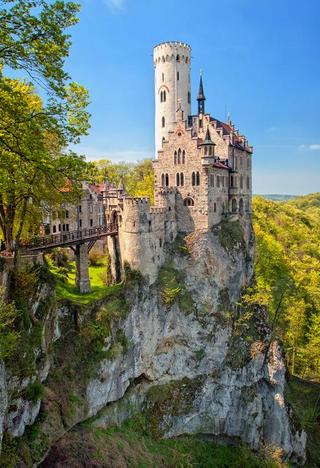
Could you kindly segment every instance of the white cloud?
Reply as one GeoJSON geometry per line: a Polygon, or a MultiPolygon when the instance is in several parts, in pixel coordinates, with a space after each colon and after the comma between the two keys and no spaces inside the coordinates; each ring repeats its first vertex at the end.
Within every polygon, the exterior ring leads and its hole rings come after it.
{"type": "Polygon", "coordinates": [[[125,0],[104,0],[104,2],[110,9],[115,10],[121,10],[124,8],[124,4],[125,0]]]}
{"type": "Polygon", "coordinates": [[[303,144],[299,146],[299,149],[307,149],[313,151],[319,151],[320,149],[320,144],[311,144],[305,145],[307,144],[303,144]]]}

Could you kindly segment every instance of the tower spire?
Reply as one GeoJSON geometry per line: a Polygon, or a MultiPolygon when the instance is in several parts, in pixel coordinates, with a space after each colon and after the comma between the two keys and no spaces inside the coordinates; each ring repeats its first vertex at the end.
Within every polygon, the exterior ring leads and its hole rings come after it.
{"type": "Polygon", "coordinates": [[[200,72],[200,79],[198,95],[197,99],[198,103],[198,114],[204,114],[205,112],[205,101],[206,99],[204,95],[203,84],[202,76],[202,72],[200,72]]]}

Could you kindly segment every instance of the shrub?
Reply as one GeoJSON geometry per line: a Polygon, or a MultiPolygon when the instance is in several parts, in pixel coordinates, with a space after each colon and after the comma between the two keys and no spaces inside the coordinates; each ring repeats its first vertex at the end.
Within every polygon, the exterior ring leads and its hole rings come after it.
{"type": "Polygon", "coordinates": [[[104,255],[96,251],[91,251],[89,254],[89,264],[92,266],[100,266],[104,264],[104,255]]]}

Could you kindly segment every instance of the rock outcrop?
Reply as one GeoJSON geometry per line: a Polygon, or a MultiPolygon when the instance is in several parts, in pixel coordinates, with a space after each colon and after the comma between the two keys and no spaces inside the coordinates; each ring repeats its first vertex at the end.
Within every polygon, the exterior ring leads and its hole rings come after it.
{"type": "MultiPolygon", "coordinates": [[[[241,299],[242,293],[252,282],[253,235],[251,229],[244,230],[238,220],[222,223],[209,233],[193,233],[184,240],[167,247],[167,264],[160,270],[158,280],[151,286],[135,272],[129,272],[126,286],[98,303],[82,309],[74,305],[61,305],[47,316],[54,317],[45,335],[51,342],[50,368],[40,374],[46,388],[41,407],[41,416],[36,423],[41,436],[42,448],[32,460],[35,465],[44,459],[51,446],[71,428],[83,420],[95,416],[94,424],[103,427],[120,422],[140,411],[149,414],[150,419],[164,437],[174,437],[184,434],[202,434],[208,437],[243,441],[256,450],[267,447],[271,450],[280,450],[283,457],[297,463],[304,463],[306,434],[294,427],[291,411],[284,400],[285,370],[284,360],[278,343],[272,340],[264,310],[241,299]]],[[[22,425],[33,423],[36,406],[28,407],[26,402],[17,425],[7,402],[0,405],[0,417],[4,421],[3,425],[13,436],[22,435],[22,425]]],[[[0,399],[5,402],[10,399],[3,378],[0,399]]],[[[42,351],[49,356],[47,341],[42,351]]]]}

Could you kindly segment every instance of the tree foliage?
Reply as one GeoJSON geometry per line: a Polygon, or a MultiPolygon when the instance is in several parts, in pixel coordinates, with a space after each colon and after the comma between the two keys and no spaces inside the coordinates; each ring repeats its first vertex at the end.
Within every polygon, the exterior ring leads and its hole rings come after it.
{"type": "Polygon", "coordinates": [[[64,67],[71,43],[66,29],[78,22],[76,15],[79,9],[77,4],[69,1],[23,0],[0,0],[0,83],[0,228],[8,250],[12,250],[14,243],[17,249],[21,235],[27,232],[31,235],[38,230],[45,209],[76,197],[79,193],[81,182],[85,176],[86,166],[84,159],[64,149],[71,142],[78,142],[80,136],[87,133],[89,126],[89,115],[86,109],[88,102],[88,93],[84,87],[71,81],[64,67]],[[4,69],[8,74],[13,69],[23,71],[29,81],[12,79],[4,75],[4,69]],[[40,88],[44,99],[37,94],[40,88]]]}
{"type": "Polygon", "coordinates": [[[254,299],[267,306],[273,319],[280,301],[280,312],[277,319],[277,332],[283,341],[289,366],[292,373],[307,377],[320,379],[320,253],[319,249],[320,239],[320,193],[302,197],[283,203],[270,201],[258,197],[254,199],[254,226],[256,238],[256,262],[255,267],[257,286],[254,292],[254,299]]]}
{"type": "Polygon", "coordinates": [[[146,159],[135,164],[122,162],[116,163],[112,163],[112,161],[106,159],[95,162],[95,169],[93,172],[93,176],[98,183],[106,180],[111,183],[116,187],[122,182],[127,193],[132,196],[143,197],[149,197],[152,204],[154,200],[154,174],[152,166],[152,162],[150,159],[146,159]]]}

